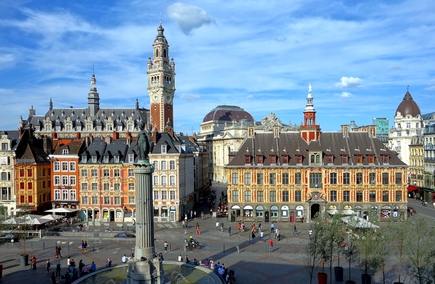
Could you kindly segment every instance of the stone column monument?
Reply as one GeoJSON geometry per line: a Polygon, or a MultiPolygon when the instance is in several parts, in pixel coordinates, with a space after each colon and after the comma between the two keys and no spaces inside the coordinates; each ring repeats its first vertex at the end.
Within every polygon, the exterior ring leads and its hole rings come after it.
{"type": "Polygon", "coordinates": [[[135,187],[136,193],[136,241],[134,259],[128,263],[127,284],[163,284],[170,283],[169,279],[165,278],[162,262],[156,257],[154,243],[154,229],[152,189],[152,174],[154,169],[149,162],[149,139],[143,124],[139,133],[137,142],[138,148],[138,161],[134,166],[135,177],[136,183],[135,187]]]}

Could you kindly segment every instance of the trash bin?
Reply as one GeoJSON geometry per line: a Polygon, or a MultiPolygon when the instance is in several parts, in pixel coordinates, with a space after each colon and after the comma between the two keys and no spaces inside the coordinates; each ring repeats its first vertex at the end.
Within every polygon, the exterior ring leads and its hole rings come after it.
{"type": "Polygon", "coordinates": [[[28,254],[21,254],[20,258],[20,262],[21,266],[27,266],[28,264],[28,254]]]}

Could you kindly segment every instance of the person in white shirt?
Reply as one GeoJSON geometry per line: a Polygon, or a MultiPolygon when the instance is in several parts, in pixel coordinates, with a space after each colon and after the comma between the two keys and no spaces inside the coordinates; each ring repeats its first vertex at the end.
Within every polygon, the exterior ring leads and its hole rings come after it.
{"type": "Polygon", "coordinates": [[[127,257],[125,253],[122,258],[122,263],[126,263],[127,261],[127,257]]]}

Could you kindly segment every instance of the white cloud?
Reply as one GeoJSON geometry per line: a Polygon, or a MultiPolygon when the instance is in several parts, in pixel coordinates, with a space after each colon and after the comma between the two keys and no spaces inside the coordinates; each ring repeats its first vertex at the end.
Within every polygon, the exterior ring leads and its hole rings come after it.
{"type": "Polygon", "coordinates": [[[362,85],[362,81],[360,78],[356,77],[342,77],[340,82],[335,84],[336,87],[341,88],[346,88],[359,87],[362,85]]]}
{"type": "Polygon", "coordinates": [[[250,99],[254,99],[254,96],[252,95],[248,95],[247,98],[250,99]]]}
{"type": "Polygon", "coordinates": [[[352,96],[352,94],[348,92],[342,92],[340,95],[340,97],[344,98],[348,98],[352,96]]]}
{"type": "Polygon", "coordinates": [[[199,95],[191,94],[181,94],[180,96],[179,94],[179,98],[185,100],[195,100],[200,98],[200,96],[199,95]]]}
{"type": "Polygon", "coordinates": [[[193,29],[196,29],[204,25],[207,25],[215,22],[213,17],[209,16],[206,11],[197,6],[178,2],[171,5],[167,8],[167,12],[169,16],[172,20],[176,21],[178,25],[185,35],[189,35],[193,29]]]}
{"type": "Polygon", "coordinates": [[[435,91],[435,85],[431,85],[433,86],[430,86],[426,88],[425,89],[425,90],[430,91],[435,91]]]}

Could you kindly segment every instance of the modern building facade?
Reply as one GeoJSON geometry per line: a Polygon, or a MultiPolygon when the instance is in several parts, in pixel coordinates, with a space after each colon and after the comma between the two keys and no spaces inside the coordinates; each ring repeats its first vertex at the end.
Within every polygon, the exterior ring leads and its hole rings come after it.
{"type": "Polygon", "coordinates": [[[406,181],[407,165],[399,159],[396,152],[389,149],[376,137],[376,126],[369,126],[366,131],[351,132],[347,125],[342,127],[342,131],[330,133],[322,132],[317,121],[310,86],[304,113],[304,119],[299,131],[282,132],[280,127],[275,127],[272,132],[255,131],[253,127],[249,128],[247,138],[236,153],[230,156],[230,161],[227,166],[229,211],[230,221],[249,220],[260,222],[310,220],[317,214],[332,209],[352,209],[359,215],[375,219],[384,218],[406,218],[407,202],[406,204],[407,185],[406,181]]]}

